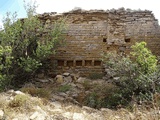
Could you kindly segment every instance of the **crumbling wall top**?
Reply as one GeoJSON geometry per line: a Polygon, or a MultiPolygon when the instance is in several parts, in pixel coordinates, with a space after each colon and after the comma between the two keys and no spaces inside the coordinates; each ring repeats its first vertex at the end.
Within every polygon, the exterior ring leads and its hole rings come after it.
{"type": "Polygon", "coordinates": [[[122,7],[122,8],[117,9],[103,10],[91,9],[93,10],[86,10],[79,8],[74,9],[68,12],[61,13],[53,12],[40,14],[38,15],[40,18],[46,16],[54,16],[61,15],[76,14],[89,14],[98,13],[113,14],[137,14],[148,15],[152,15],[150,16],[154,17],[154,13],[153,15],[152,11],[148,10],[140,10],[140,9],[138,10],[126,9],[122,7]]]}

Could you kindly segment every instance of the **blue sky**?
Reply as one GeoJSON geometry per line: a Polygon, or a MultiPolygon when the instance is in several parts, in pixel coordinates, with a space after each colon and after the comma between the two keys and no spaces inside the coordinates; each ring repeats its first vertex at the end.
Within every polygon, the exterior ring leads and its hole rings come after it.
{"type": "Polygon", "coordinates": [[[12,12],[12,13],[16,11],[17,11],[17,12],[19,16],[24,17],[26,16],[24,7],[23,6],[23,0],[0,0],[0,16],[3,17],[6,13],[7,12],[12,12]]]}
{"type": "MultiPolygon", "coordinates": [[[[90,9],[103,9],[105,10],[114,8],[116,9],[121,7],[135,9],[135,10],[142,9],[140,10],[145,10],[145,9],[153,11],[154,14],[156,18],[160,20],[160,0],[36,0],[39,6],[37,10],[38,13],[51,12],[56,12],[60,13],[71,10],[72,9],[76,7],[80,7],[83,9],[89,10],[90,9]]],[[[23,5],[23,0],[0,0],[0,25],[1,27],[2,23],[1,21],[6,12],[9,11],[13,13],[13,12],[17,11],[19,18],[22,18],[26,16],[26,14],[23,5]]],[[[27,2],[35,1],[33,0],[24,0],[27,2]]]]}
{"type": "Polygon", "coordinates": [[[20,19],[21,18],[22,18],[26,16],[25,10],[23,6],[23,0],[0,0],[0,28],[2,25],[2,20],[4,15],[5,17],[6,12],[9,12],[14,13],[16,11],[20,19]]]}

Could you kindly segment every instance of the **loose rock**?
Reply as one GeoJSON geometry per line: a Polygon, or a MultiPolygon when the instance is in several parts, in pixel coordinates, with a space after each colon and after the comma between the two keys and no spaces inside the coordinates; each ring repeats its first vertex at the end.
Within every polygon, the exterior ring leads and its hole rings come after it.
{"type": "Polygon", "coordinates": [[[4,114],[3,110],[0,110],[0,119],[2,119],[4,115],[4,114]]]}
{"type": "Polygon", "coordinates": [[[56,78],[56,83],[61,84],[64,82],[64,77],[61,75],[57,75],[56,78]]]}

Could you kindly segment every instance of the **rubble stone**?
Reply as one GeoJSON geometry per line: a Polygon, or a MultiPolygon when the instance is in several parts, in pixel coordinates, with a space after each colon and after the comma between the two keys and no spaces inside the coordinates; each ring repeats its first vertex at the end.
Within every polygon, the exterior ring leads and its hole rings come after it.
{"type": "Polygon", "coordinates": [[[71,73],[63,73],[63,76],[68,77],[70,74],[71,73]]]}
{"type": "Polygon", "coordinates": [[[57,75],[56,78],[56,83],[61,84],[64,82],[64,77],[61,75],[57,75]]]}

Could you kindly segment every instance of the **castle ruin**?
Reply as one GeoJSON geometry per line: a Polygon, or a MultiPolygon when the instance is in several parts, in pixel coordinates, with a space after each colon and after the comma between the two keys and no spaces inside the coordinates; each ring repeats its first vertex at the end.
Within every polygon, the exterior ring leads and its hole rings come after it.
{"type": "Polygon", "coordinates": [[[132,10],[121,8],[116,10],[114,9],[105,11],[103,10],[93,10],[87,11],[79,9],[68,12],[61,14],[50,13],[46,13],[39,15],[39,19],[40,18],[44,24],[53,24],[55,20],[56,20],[62,17],[66,17],[66,23],[67,29],[65,32],[65,46],[58,48],[56,55],[51,56],[51,63],[50,68],[51,73],[59,73],[68,71],[77,72],[83,75],[86,75],[90,73],[102,73],[103,69],[102,64],[102,54],[106,53],[110,51],[114,51],[118,53],[128,54],[130,51],[130,47],[136,42],[144,41],[147,42],[148,48],[156,55],[160,55],[160,29],[157,18],[156,20],[152,12],[153,11],[143,10],[145,11],[137,10],[132,10]]]}

